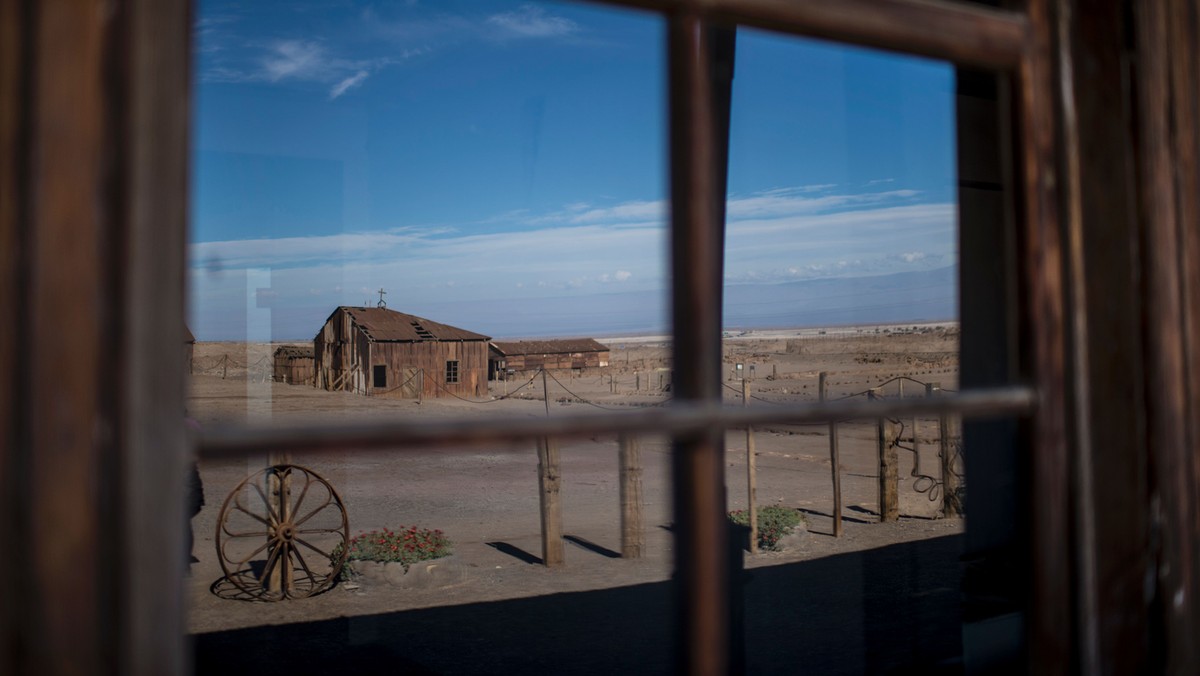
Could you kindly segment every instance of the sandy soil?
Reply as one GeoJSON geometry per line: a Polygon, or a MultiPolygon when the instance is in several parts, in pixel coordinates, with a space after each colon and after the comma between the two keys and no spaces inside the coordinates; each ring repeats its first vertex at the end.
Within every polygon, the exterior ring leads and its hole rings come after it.
{"type": "MultiPolygon", "coordinates": [[[[309,599],[276,603],[248,603],[218,598],[210,589],[221,576],[213,544],[217,515],[225,496],[242,478],[264,466],[266,458],[201,463],[207,506],[194,520],[197,558],[189,582],[189,628],[196,636],[199,673],[264,673],[262,660],[289,657],[315,669],[322,657],[387,654],[403,660],[399,673],[495,673],[529,669],[567,673],[608,673],[631,665],[610,655],[592,633],[600,617],[633,625],[666,612],[657,640],[633,638],[610,626],[602,635],[641,647],[628,657],[644,673],[669,669],[669,580],[671,572],[669,445],[661,438],[642,439],[647,549],[642,560],[620,559],[617,446],[612,437],[565,444],[562,449],[564,527],[568,536],[566,565],[553,571],[537,565],[540,548],[535,450],[530,446],[464,449],[459,452],[347,453],[295,459],[328,479],[342,495],[353,531],[413,525],[444,529],[454,542],[453,577],[424,589],[364,585],[352,590],[338,588],[309,599]],[[553,641],[477,624],[503,607],[503,622],[558,632],[553,641]],[[459,626],[478,641],[446,628],[400,648],[392,631],[411,632],[411,623],[459,626]],[[298,636],[322,649],[283,651],[263,645],[298,636]],[[575,615],[568,609],[595,602],[593,610],[575,615]]],[[[809,532],[782,552],[744,554],[743,564],[760,583],[745,588],[752,659],[757,671],[786,673],[790,650],[752,650],[781,626],[815,621],[802,612],[800,619],[763,580],[823,579],[819,590],[802,584],[793,591],[843,624],[837,635],[861,648],[854,659],[830,652],[828,673],[862,673],[914,662],[933,665],[958,653],[957,637],[933,628],[957,625],[957,561],[962,521],[936,519],[940,507],[913,473],[917,453],[900,451],[901,522],[877,524],[874,423],[848,423],[840,428],[845,535],[833,539],[828,438],[824,427],[779,426],[757,431],[758,502],[800,508],[809,519],[809,532]],[[886,651],[866,639],[866,628],[912,603],[906,612],[932,614],[928,625],[886,651]],[[881,561],[895,583],[881,586],[864,571],[881,561]]],[[[427,400],[423,402],[386,400],[269,382],[270,345],[198,343],[188,413],[206,426],[248,423],[283,427],[300,421],[545,415],[540,379],[491,383],[493,401],[427,400]]],[[[726,370],[754,366],[751,406],[816,399],[817,373],[828,371],[833,397],[852,395],[897,376],[957,387],[957,333],[952,327],[844,329],[832,333],[769,331],[726,336],[726,370]]],[[[550,383],[551,415],[606,409],[631,410],[666,401],[670,362],[666,343],[646,337],[606,341],[613,349],[612,367],[578,374],[560,373],[550,383]]],[[[746,505],[745,432],[728,434],[726,458],[729,507],[746,505]]],[[[918,420],[919,474],[937,475],[937,421],[918,420]]],[[[923,396],[918,384],[905,380],[885,386],[888,396],[923,396]]],[[[729,379],[725,391],[728,405],[740,405],[741,381],[729,379]]],[[[902,445],[912,445],[912,421],[906,421],[902,445]]],[[[813,637],[825,629],[807,627],[813,637]]]]}

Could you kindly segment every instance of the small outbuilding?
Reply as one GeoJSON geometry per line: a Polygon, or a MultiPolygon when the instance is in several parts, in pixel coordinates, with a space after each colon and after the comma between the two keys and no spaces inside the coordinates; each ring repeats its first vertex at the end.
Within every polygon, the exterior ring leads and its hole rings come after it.
{"type": "Polygon", "coordinates": [[[610,359],[610,349],[591,338],[579,339],[537,340],[506,342],[492,342],[490,348],[490,374],[493,378],[498,373],[533,370],[543,368],[551,370],[597,368],[608,366],[610,359]]]}
{"type": "Polygon", "coordinates": [[[314,348],[310,345],[285,345],[278,348],[274,354],[274,360],[273,377],[274,381],[292,384],[312,385],[314,380],[314,348]]]}
{"type": "Polygon", "coordinates": [[[334,310],[314,339],[314,354],[316,386],[328,390],[352,391],[373,396],[406,398],[454,396],[469,397],[487,396],[488,354],[488,336],[385,308],[343,307],[334,310]]]}

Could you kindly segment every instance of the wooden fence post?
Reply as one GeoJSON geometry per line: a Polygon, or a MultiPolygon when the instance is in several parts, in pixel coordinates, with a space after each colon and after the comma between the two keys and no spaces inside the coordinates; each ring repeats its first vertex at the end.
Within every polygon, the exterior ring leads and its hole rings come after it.
{"type": "MultiPolygon", "coordinates": [[[[951,419],[943,412],[939,418],[939,438],[940,476],[942,484],[943,517],[948,518],[962,516],[962,506],[959,499],[959,480],[953,466],[954,459],[953,455],[952,438],[953,432],[951,419]]],[[[940,383],[935,383],[932,388],[940,397],[941,392],[940,383]]]]}
{"type": "MultiPolygon", "coordinates": [[[[282,474],[272,471],[267,474],[267,487],[268,493],[281,522],[286,523],[291,520],[291,481],[290,470],[282,474]]],[[[293,573],[289,558],[281,553],[275,556],[274,565],[268,570],[264,571],[267,575],[267,590],[274,594],[282,594],[291,588],[293,573]]],[[[291,464],[290,454],[272,454],[267,461],[272,466],[291,464]]],[[[266,541],[271,542],[272,538],[269,534],[266,541]]]]}
{"type": "MultiPolygon", "coordinates": [[[[881,417],[877,422],[878,480],[878,498],[881,522],[897,521],[899,517],[897,456],[890,421],[881,417]]],[[[870,388],[868,392],[868,399],[875,400],[881,396],[878,388],[870,388]]]]}
{"type": "Polygon", "coordinates": [[[545,438],[538,440],[538,463],[542,553],[543,564],[547,567],[554,567],[563,564],[564,555],[560,493],[561,478],[558,445],[557,440],[545,438]]]}
{"type": "MultiPolygon", "coordinates": [[[[832,510],[834,538],[841,537],[843,530],[842,513],[843,507],[842,500],[840,474],[840,456],[838,440],[838,421],[830,419],[829,424],[829,439],[833,493],[833,505],[832,510]]],[[[827,372],[819,372],[819,401],[823,403],[827,400],[827,372]]]]}
{"type": "MultiPolygon", "coordinates": [[[[746,431],[747,461],[747,492],[749,535],[749,551],[753,554],[758,552],[758,525],[756,503],[756,471],[755,442],[753,428],[747,424],[746,431]]],[[[742,383],[743,407],[748,407],[750,396],[750,381],[743,378],[742,383]]]]}
{"type": "Polygon", "coordinates": [[[541,369],[541,373],[542,377],[544,398],[546,416],[549,417],[549,400],[548,393],[547,374],[544,365],[541,369]]]}
{"type": "Polygon", "coordinates": [[[640,452],[636,436],[622,435],[619,439],[619,492],[621,507],[621,539],[622,557],[628,559],[641,558],[645,544],[642,515],[642,469],[640,463],[640,452]]]}

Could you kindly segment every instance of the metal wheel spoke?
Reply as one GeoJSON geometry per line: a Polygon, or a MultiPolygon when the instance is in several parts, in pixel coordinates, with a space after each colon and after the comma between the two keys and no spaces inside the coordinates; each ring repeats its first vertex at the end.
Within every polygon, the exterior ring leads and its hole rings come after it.
{"type": "Polygon", "coordinates": [[[294,521],[293,525],[297,527],[301,525],[321,511],[332,503],[333,500],[327,499],[323,504],[311,511],[302,518],[294,521]]]}
{"type": "Polygon", "coordinates": [[[224,528],[223,531],[229,538],[241,538],[268,537],[270,536],[262,531],[240,532],[232,532],[224,528]]]}
{"type": "Polygon", "coordinates": [[[314,588],[320,585],[320,584],[306,563],[298,548],[293,548],[292,551],[306,574],[314,586],[314,588]]]}
{"type": "Polygon", "coordinates": [[[307,494],[309,489],[313,482],[311,478],[306,476],[307,480],[302,490],[290,510],[291,515],[298,513],[300,506],[307,494]]]}
{"type": "Polygon", "coordinates": [[[272,520],[272,525],[276,525],[282,521],[281,517],[277,514],[271,501],[267,496],[262,487],[261,488],[256,481],[253,486],[267,508],[269,516],[272,520]]]}
{"type": "Polygon", "coordinates": [[[325,552],[304,540],[297,537],[294,541],[305,546],[326,558],[330,558],[330,554],[325,552]]]}
{"type": "Polygon", "coordinates": [[[273,564],[277,567],[279,560],[279,554],[282,548],[283,547],[274,547],[272,550],[264,566],[263,573],[264,580],[265,579],[270,576],[273,568],[273,564]]]}
{"type": "Polygon", "coordinates": [[[329,528],[327,529],[307,529],[294,531],[298,534],[310,535],[315,534],[335,534],[342,533],[342,528],[329,528]]]}
{"type": "Polygon", "coordinates": [[[271,545],[274,540],[266,542],[242,559],[238,561],[236,561],[229,559],[231,562],[236,563],[239,567],[247,563],[255,556],[271,545]]]}
{"type": "Polygon", "coordinates": [[[266,519],[261,516],[250,511],[241,505],[238,504],[233,505],[234,509],[243,513],[266,526],[271,528],[272,524],[266,519]]]}

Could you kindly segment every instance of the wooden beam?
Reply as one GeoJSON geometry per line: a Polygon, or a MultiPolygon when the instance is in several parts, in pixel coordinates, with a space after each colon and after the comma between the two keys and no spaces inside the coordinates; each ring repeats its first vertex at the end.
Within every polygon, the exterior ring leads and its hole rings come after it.
{"type": "Polygon", "coordinates": [[[1194,128],[1196,119],[1180,120],[1178,114],[1195,112],[1196,85],[1193,67],[1173,63],[1178,59],[1197,59],[1195,8],[1170,0],[1150,0],[1137,4],[1134,16],[1139,58],[1134,71],[1139,141],[1140,219],[1143,225],[1142,267],[1145,282],[1143,335],[1146,353],[1147,447],[1150,453],[1150,478],[1157,585],[1153,611],[1160,630],[1162,668],[1165,673],[1196,673],[1200,668],[1200,653],[1194,639],[1200,629],[1200,564],[1195,553],[1200,529],[1197,524],[1200,461],[1196,461],[1195,434],[1187,414],[1195,410],[1188,399],[1199,396],[1198,383],[1188,381],[1189,365],[1199,347],[1194,343],[1185,344],[1186,320],[1196,310],[1183,308],[1186,277],[1180,253],[1196,236],[1183,233],[1197,227],[1195,208],[1193,195],[1185,199],[1180,193],[1195,188],[1195,137],[1190,133],[1177,137],[1178,126],[1194,128]]]}
{"type": "Polygon", "coordinates": [[[562,565],[564,561],[563,527],[560,494],[561,484],[561,469],[558,444],[556,439],[541,439],[538,443],[538,480],[543,564],[547,567],[556,567],[562,565]]]}
{"type": "MultiPolygon", "coordinates": [[[[899,517],[898,476],[898,461],[895,443],[895,435],[890,420],[884,417],[879,417],[876,424],[876,440],[878,464],[877,492],[880,518],[881,522],[897,521],[899,517]]],[[[870,388],[868,392],[868,399],[872,401],[880,399],[880,388],[870,388]]]]}
{"type": "Polygon", "coordinates": [[[621,507],[621,537],[622,557],[630,559],[641,558],[645,544],[645,539],[642,509],[642,471],[638,439],[631,435],[622,435],[619,440],[619,496],[621,507]]]}
{"type": "Polygon", "coordinates": [[[1022,201],[1017,226],[1023,277],[1021,319],[1028,336],[1022,370],[1037,386],[1040,396],[1038,410],[1032,422],[1027,463],[1030,474],[1029,497],[1031,548],[1033,557],[1032,596],[1037,601],[1029,611],[1029,653],[1034,673],[1051,673],[1071,663],[1073,570],[1070,538],[1072,477],[1068,461],[1067,414],[1066,298],[1062,225],[1059,216],[1058,148],[1056,135],[1054,18],[1050,0],[1029,0],[1026,4],[1031,28],[1029,45],[1022,58],[1013,83],[1018,150],[1015,163],[1022,201]]]}
{"type": "Polygon", "coordinates": [[[106,179],[110,161],[118,161],[120,124],[105,82],[119,23],[108,19],[111,9],[99,1],[32,3],[31,62],[30,147],[26,308],[26,380],[21,383],[30,416],[24,482],[27,566],[21,585],[28,587],[24,649],[27,661],[48,673],[91,673],[97,664],[114,662],[114,596],[121,593],[110,577],[102,588],[100,580],[117,571],[120,544],[113,531],[114,506],[100,491],[113,485],[116,453],[115,404],[119,390],[110,367],[120,353],[112,327],[119,326],[111,258],[120,248],[114,232],[119,197],[106,179]]]}
{"type": "MultiPolygon", "coordinates": [[[[25,270],[27,221],[24,210],[28,196],[28,85],[30,66],[27,57],[30,3],[4,2],[0,4],[0,315],[9,319],[0,324],[0,549],[10,554],[0,558],[0,580],[18,580],[28,568],[25,549],[22,544],[25,540],[20,486],[28,420],[20,355],[24,352],[27,336],[25,332],[25,270]]],[[[0,672],[17,673],[22,669],[18,647],[23,643],[29,605],[26,585],[10,584],[0,607],[0,672]]]]}
{"type": "Polygon", "coordinates": [[[713,23],[734,24],[947,60],[966,65],[1002,69],[1015,67],[1023,54],[1029,35],[1029,25],[1023,14],[966,3],[942,0],[802,0],[616,0],[604,4],[615,4],[667,12],[696,11],[713,23]]]}
{"type": "Polygon", "coordinates": [[[117,152],[126,159],[125,214],[121,237],[124,250],[115,253],[114,265],[121,280],[121,361],[113,364],[121,398],[120,424],[121,448],[119,489],[122,503],[118,532],[110,535],[123,549],[119,572],[125,579],[118,602],[121,621],[116,672],[141,675],[186,673],[191,663],[186,637],[182,578],[185,566],[185,479],[190,460],[181,419],[184,405],[185,376],[179,366],[179,351],[184,339],[184,279],[187,220],[191,94],[190,74],[192,18],[188,1],[133,0],[121,16],[127,23],[125,43],[120,49],[129,84],[121,109],[124,115],[124,148],[117,152]]]}
{"type": "MultiPolygon", "coordinates": [[[[842,510],[843,511],[840,468],[840,458],[838,432],[838,424],[835,419],[831,419],[828,424],[832,487],[833,494],[832,507],[833,534],[835,538],[841,537],[843,530],[842,510]]],[[[819,393],[819,400],[822,404],[828,400],[828,393],[827,372],[820,372],[818,385],[819,393]]]]}
{"type": "Polygon", "coordinates": [[[273,450],[289,450],[298,458],[311,454],[352,448],[365,452],[397,452],[527,441],[542,437],[578,439],[615,432],[690,436],[750,425],[826,423],[832,420],[877,418],[883,416],[937,415],[946,410],[965,417],[991,418],[1028,415],[1036,407],[1037,397],[1032,389],[1021,385],[999,388],[984,388],[932,400],[916,399],[869,402],[858,400],[726,410],[719,405],[675,402],[670,406],[639,411],[636,415],[625,412],[570,415],[546,418],[483,417],[466,424],[461,421],[395,421],[378,423],[297,425],[282,429],[208,426],[200,437],[200,458],[256,457],[273,450]]]}
{"type": "MultiPolygon", "coordinates": [[[[724,243],[718,221],[716,123],[713,107],[711,31],[698,12],[684,11],[667,16],[668,110],[670,125],[671,247],[672,275],[673,363],[681,367],[673,379],[674,399],[684,403],[720,401],[722,257],[724,243]]],[[[674,438],[672,463],[676,583],[677,671],[692,674],[724,674],[730,667],[730,578],[728,548],[729,536],[724,478],[724,432],[713,429],[674,438]]]]}
{"type": "MultiPolygon", "coordinates": [[[[751,554],[758,553],[758,522],[756,505],[757,501],[756,460],[754,431],[752,426],[746,426],[747,488],[747,515],[749,527],[749,537],[748,548],[751,554]]],[[[743,407],[748,407],[751,394],[749,380],[744,378],[742,382],[743,407]]]]}

